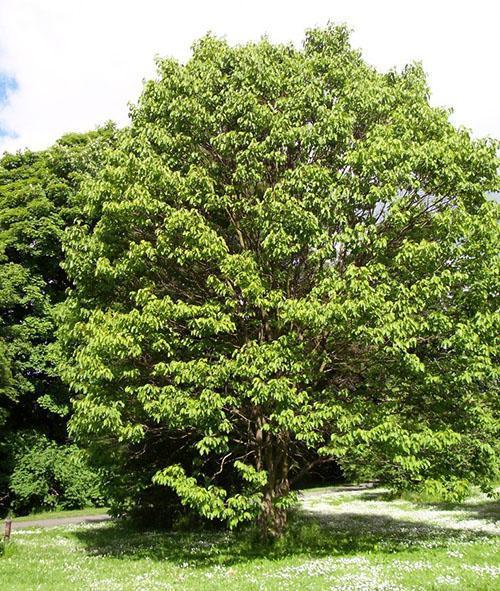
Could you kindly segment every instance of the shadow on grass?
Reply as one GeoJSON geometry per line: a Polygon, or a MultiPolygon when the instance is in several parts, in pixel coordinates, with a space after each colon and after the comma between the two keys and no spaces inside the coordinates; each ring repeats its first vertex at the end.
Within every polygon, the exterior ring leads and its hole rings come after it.
{"type": "Polygon", "coordinates": [[[454,541],[484,539],[490,536],[482,532],[475,532],[468,529],[449,529],[428,524],[401,520],[387,516],[359,513],[328,514],[319,516],[298,512],[292,516],[289,528],[283,538],[271,544],[264,544],[260,541],[256,531],[251,529],[233,532],[207,530],[188,533],[152,530],[142,530],[126,522],[117,522],[96,528],[78,530],[72,533],[84,544],[89,555],[131,559],[166,560],[180,565],[188,563],[191,567],[226,566],[258,559],[277,559],[295,556],[318,558],[326,556],[347,556],[361,553],[374,552],[381,554],[404,552],[432,547],[445,547],[454,541]]]}
{"type": "Polygon", "coordinates": [[[475,502],[453,503],[440,502],[438,503],[419,503],[419,505],[443,511],[456,511],[465,512],[467,515],[467,519],[482,519],[494,523],[500,520],[500,502],[495,500],[491,500],[474,503],[475,502]]]}

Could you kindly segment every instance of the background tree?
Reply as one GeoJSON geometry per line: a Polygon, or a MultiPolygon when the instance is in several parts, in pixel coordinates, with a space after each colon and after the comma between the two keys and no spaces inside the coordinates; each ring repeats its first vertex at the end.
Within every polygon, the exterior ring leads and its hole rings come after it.
{"type": "MultiPolygon", "coordinates": [[[[49,441],[64,443],[67,438],[66,425],[69,408],[69,392],[56,373],[57,351],[55,347],[55,309],[64,299],[69,282],[60,264],[62,257],[61,238],[64,228],[72,222],[76,212],[72,199],[82,177],[95,169],[103,143],[110,142],[115,132],[111,125],[101,130],[84,134],[67,134],[48,150],[4,155],[0,161],[0,422],[0,512],[5,512],[16,496],[11,487],[11,479],[16,466],[31,448],[40,449],[49,446],[49,441]]],[[[29,502],[24,502],[23,509],[29,509],[29,502]]]]}
{"type": "MultiPolygon", "coordinates": [[[[496,208],[485,200],[485,192],[498,186],[495,142],[475,139],[448,121],[448,111],[431,107],[424,75],[418,65],[380,75],[351,48],[345,28],[308,31],[302,50],[263,41],[234,48],[210,36],[199,41],[185,66],[171,60],[158,61],[158,79],[148,82],[119,145],[108,153],[107,165],[81,192],[81,220],[65,234],[66,269],[74,284],[61,337],[69,357],[62,371],[76,395],[72,434],[92,442],[117,473],[133,459],[142,466],[139,488],[149,479],[174,491],[184,504],[210,519],[226,520],[230,526],[257,517],[265,534],[278,535],[285,525],[292,481],[317,463],[334,457],[348,474],[375,475],[397,487],[430,485],[459,495],[470,481],[486,485],[497,468],[497,400],[493,395],[498,317],[495,312],[498,281],[496,208]]],[[[132,498],[140,493],[124,474],[132,498]]]]}

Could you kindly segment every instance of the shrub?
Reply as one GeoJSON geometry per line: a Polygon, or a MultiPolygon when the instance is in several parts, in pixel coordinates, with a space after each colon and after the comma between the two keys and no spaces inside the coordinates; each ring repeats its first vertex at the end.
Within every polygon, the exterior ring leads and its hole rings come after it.
{"type": "Polygon", "coordinates": [[[59,508],[64,509],[73,509],[104,504],[99,475],[88,466],[85,452],[73,444],[59,445],[40,434],[24,434],[23,445],[16,455],[14,461],[14,468],[10,478],[9,488],[13,497],[12,507],[18,513],[59,508]]]}

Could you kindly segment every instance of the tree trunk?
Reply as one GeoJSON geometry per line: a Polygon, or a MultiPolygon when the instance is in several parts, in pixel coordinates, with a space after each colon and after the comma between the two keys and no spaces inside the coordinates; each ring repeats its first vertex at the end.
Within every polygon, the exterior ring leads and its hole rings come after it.
{"type": "MultiPolygon", "coordinates": [[[[276,506],[275,501],[283,496],[269,491],[265,493],[262,503],[262,507],[258,522],[262,537],[265,540],[270,540],[278,538],[283,534],[287,524],[287,510],[276,506]]],[[[288,481],[286,481],[286,486],[288,489],[288,481]]]]}
{"type": "Polygon", "coordinates": [[[288,447],[285,442],[285,438],[276,439],[273,437],[265,443],[263,457],[263,463],[268,475],[268,481],[264,493],[259,520],[259,526],[263,539],[267,540],[279,538],[285,530],[287,523],[287,510],[283,508],[276,506],[276,502],[288,494],[290,489],[288,477],[288,447]]]}

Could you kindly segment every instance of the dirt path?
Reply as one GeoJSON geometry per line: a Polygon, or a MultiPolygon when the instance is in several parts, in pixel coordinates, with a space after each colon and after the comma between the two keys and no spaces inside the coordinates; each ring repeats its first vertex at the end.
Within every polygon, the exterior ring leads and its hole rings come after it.
{"type": "Polygon", "coordinates": [[[15,518],[12,522],[12,531],[35,527],[38,528],[47,528],[75,524],[96,523],[110,520],[111,516],[105,514],[95,515],[51,518],[16,522],[15,518]]]}

